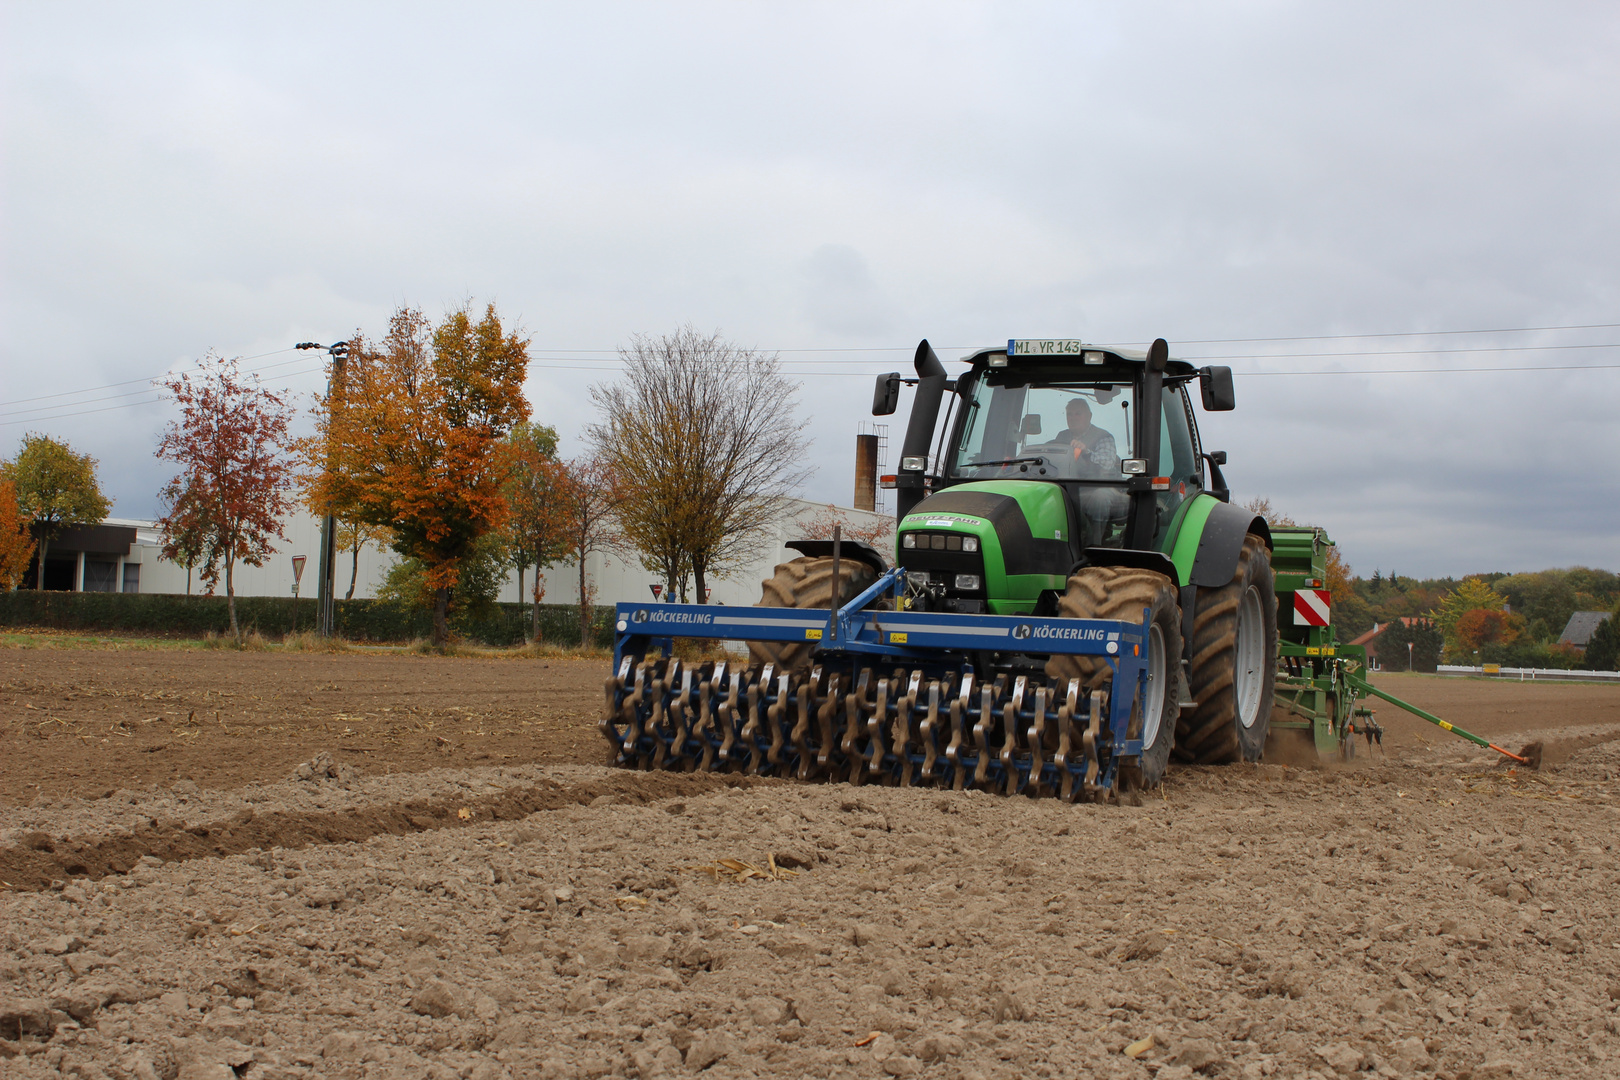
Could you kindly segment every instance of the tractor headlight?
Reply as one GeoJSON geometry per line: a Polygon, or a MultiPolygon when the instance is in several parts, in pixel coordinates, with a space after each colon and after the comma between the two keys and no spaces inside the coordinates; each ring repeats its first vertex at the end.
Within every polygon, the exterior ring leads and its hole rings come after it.
{"type": "Polygon", "coordinates": [[[979,538],[975,536],[964,536],[962,542],[962,551],[969,553],[975,553],[979,551],[979,538]]]}
{"type": "Polygon", "coordinates": [[[926,466],[926,458],[921,456],[908,456],[902,458],[901,467],[903,471],[914,472],[920,472],[924,470],[926,466]]]}
{"type": "Polygon", "coordinates": [[[908,571],[907,576],[908,584],[913,586],[926,588],[931,582],[931,575],[926,571],[908,571]]]}
{"type": "Polygon", "coordinates": [[[977,591],[981,585],[981,577],[976,574],[956,574],[955,579],[955,589],[963,591],[977,591]]]}
{"type": "Polygon", "coordinates": [[[1145,475],[1147,472],[1147,461],[1144,459],[1124,459],[1121,463],[1122,473],[1126,475],[1145,475]]]}
{"type": "Polygon", "coordinates": [[[916,534],[908,532],[903,534],[901,544],[903,549],[915,549],[917,545],[916,540],[916,534]]]}

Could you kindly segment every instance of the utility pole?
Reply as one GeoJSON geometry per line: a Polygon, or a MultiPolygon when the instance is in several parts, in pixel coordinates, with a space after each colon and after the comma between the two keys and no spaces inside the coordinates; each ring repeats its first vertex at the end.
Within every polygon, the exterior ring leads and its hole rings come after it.
{"type": "MultiPolygon", "coordinates": [[[[323,516],[318,557],[317,632],[323,637],[331,637],[335,629],[334,573],[335,569],[335,518],[329,511],[323,516]]],[[[319,349],[326,351],[331,359],[328,386],[328,406],[330,410],[335,385],[341,385],[344,375],[344,367],[349,346],[346,341],[324,346],[313,342],[302,342],[295,347],[301,350],[319,349]]],[[[330,450],[328,450],[328,468],[330,468],[330,450]]]]}

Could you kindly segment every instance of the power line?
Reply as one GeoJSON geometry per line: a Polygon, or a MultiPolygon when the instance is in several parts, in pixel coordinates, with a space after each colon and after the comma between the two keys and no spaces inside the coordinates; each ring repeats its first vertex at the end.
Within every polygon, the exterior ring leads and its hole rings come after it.
{"type": "MultiPolygon", "coordinates": [[[[148,385],[167,375],[196,372],[199,366],[156,375],[0,403],[0,408],[70,397],[78,400],[0,413],[0,418],[60,409],[75,410],[17,419],[0,419],[0,426],[46,422],[161,402],[163,395],[128,402],[117,400],[146,393],[144,389],[87,399],[81,395],[144,383],[148,385]],[[91,410],[78,407],[101,401],[119,401],[115,404],[91,410]]],[[[1264,360],[1464,354],[1486,354],[1620,348],[1620,343],[1482,346],[1457,348],[1295,353],[1214,354],[1179,358],[1186,360],[1264,360]]],[[[1481,334],[1500,334],[1620,328],[1620,323],[1482,329],[1223,339],[1185,339],[1181,344],[1225,344],[1251,342],[1325,341],[1481,334]]],[[[1483,367],[1361,369],[1237,372],[1243,375],[1266,376],[1444,374],[1479,374],[1502,372],[1604,370],[1620,368],[1620,364],[1589,364],[1585,365],[1538,365],[1483,367]]],[[[622,362],[622,355],[618,349],[548,349],[547,353],[592,354],[531,356],[530,361],[545,370],[604,371],[602,365],[622,362]]],[[[911,353],[912,347],[880,346],[866,347],[795,348],[759,351],[779,353],[911,353]]],[[[788,369],[788,375],[812,377],[877,374],[871,371],[788,369]]],[[[300,362],[300,357],[252,370],[255,375],[300,362]]],[[[235,359],[250,361],[294,351],[287,348],[235,359]]],[[[974,351],[974,346],[938,346],[942,352],[974,351]]],[[[870,364],[874,361],[822,359],[819,363],[870,364]]],[[[284,373],[291,378],[321,370],[315,367],[284,373]]],[[[814,360],[791,361],[787,364],[818,363],[814,360]]]]}
{"type": "Polygon", "coordinates": [[[1584,324],[1468,330],[1448,330],[1303,336],[1286,337],[1212,339],[1185,339],[1179,344],[1225,344],[1249,342],[1276,342],[1322,340],[1339,340],[1505,333],[1549,332],[1569,330],[1600,329],[1620,329],[1620,323],[1612,324],[1584,324]]]}
{"type": "MultiPolygon", "coordinates": [[[[144,383],[149,384],[168,375],[189,373],[201,370],[200,365],[178,371],[169,370],[151,377],[127,380],[69,391],[1,402],[0,406],[9,406],[76,395],[144,383]]],[[[291,347],[252,356],[234,358],[242,362],[294,351],[291,347]]],[[[285,364],[296,362],[296,359],[278,364],[266,365],[259,370],[266,371],[285,364]]]]}
{"type": "MultiPolygon", "coordinates": [[[[1247,377],[1282,375],[1305,376],[1422,374],[1427,373],[1471,373],[1599,370],[1620,369],[1620,363],[1614,364],[1499,366],[1495,367],[1457,367],[1362,369],[1325,369],[1298,371],[1236,371],[1235,375],[1247,377]]],[[[796,377],[828,376],[833,377],[854,377],[873,376],[884,373],[876,370],[859,371],[841,370],[797,370],[789,373],[796,377]]],[[[544,366],[543,371],[561,370],[602,371],[595,366],[561,363],[544,366]]]]}
{"type": "MultiPolygon", "coordinates": [[[[1261,343],[1318,340],[1322,341],[1487,334],[1523,333],[1597,329],[1620,329],[1620,323],[1603,324],[1572,324],[1526,327],[1369,333],[1211,339],[1181,339],[1178,344],[1186,345],[1227,344],[1250,342],[1261,343]]],[[[894,352],[912,352],[913,346],[870,346],[866,347],[816,347],[760,349],[761,352],[788,353],[894,352]]],[[[603,354],[617,357],[619,349],[573,348],[558,347],[546,351],[576,354],[603,354]]],[[[956,346],[942,345],[935,348],[950,351],[980,348],[984,346],[956,346]]]]}
{"type": "Polygon", "coordinates": [[[36,417],[24,419],[0,421],[0,426],[11,426],[22,424],[40,423],[143,405],[156,404],[165,400],[161,394],[144,401],[125,402],[96,409],[85,410],[42,417],[36,417]]]}
{"type": "Polygon", "coordinates": [[[1440,373],[1444,374],[1463,373],[1569,371],[1600,370],[1620,369],[1620,363],[1612,364],[1568,365],[1539,365],[1492,367],[1360,369],[1299,371],[1286,372],[1278,371],[1237,372],[1233,374],[1246,377],[1277,376],[1281,375],[1294,376],[1375,375],[1440,373]]]}
{"type": "MultiPolygon", "coordinates": [[[[1194,345],[1344,340],[1544,332],[1601,329],[1620,329],[1620,323],[1574,324],[1499,328],[1214,339],[1181,339],[1177,345],[1194,345]]],[[[620,359],[620,349],[607,349],[554,347],[540,351],[567,356],[530,357],[535,360],[554,359],[591,363],[614,362],[620,359]]],[[[181,372],[167,371],[158,375],[33,397],[0,402],[1,408],[151,382],[164,376],[181,372]]],[[[865,347],[796,347],[759,351],[779,354],[908,353],[914,351],[912,346],[869,346],[865,347]]],[[[1503,346],[1484,348],[1473,351],[1511,351],[1539,349],[1610,348],[1617,346],[1605,344],[1588,345],[1528,346],[1503,346]]],[[[1359,353],[1316,353],[1312,354],[1269,354],[1278,358],[1325,357],[1365,354],[1359,353]]],[[[1235,354],[1228,356],[1205,356],[1184,359],[1241,359],[1262,358],[1268,354],[1235,354]]],[[[236,359],[244,362],[293,351],[288,348],[236,359]]],[[[949,352],[976,350],[985,346],[941,345],[938,349],[949,352]]],[[[1465,350],[1411,350],[1412,354],[1469,351],[1465,350]]],[[[1381,351],[1379,355],[1400,355],[1404,353],[1381,351]]],[[[262,370],[269,370],[281,365],[266,365],[262,370]]],[[[182,370],[189,372],[201,369],[192,367],[182,370]]]]}
{"type": "MultiPolygon", "coordinates": [[[[1620,348],[1618,343],[1463,347],[1455,348],[1297,353],[1256,353],[1199,355],[1174,357],[1183,360],[1252,360],[1397,356],[1410,355],[1480,354],[1620,348]]],[[[580,370],[592,370],[591,365],[607,365],[621,362],[621,357],[555,356],[530,356],[531,363],[553,362],[578,364],[580,370]]],[[[836,363],[859,364],[872,362],[867,360],[787,360],[783,364],[818,363],[836,363]]],[[[944,351],[958,351],[951,347],[940,347],[944,351]]],[[[1120,347],[1116,345],[1099,345],[1100,348],[1120,347]]],[[[563,350],[546,350],[557,353],[563,350]]]]}
{"type": "Polygon", "coordinates": [[[1605,349],[1620,348],[1620,345],[1608,343],[1595,344],[1473,347],[1457,348],[1331,352],[1319,353],[1270,354],[1266,353],[1193,356],[1177,357],[1184,360],[1242,359],[1247,360],[1397,356],[1408,355],[1429,355],[1573,350],[1578,349],[1605,349]]]}
{"type": "MultiPolygon", "coordinates": [[[[101,397],[87,398],[77,401],[38,406],[33,408],[0,412],[0,418],[18,416],[26,414],[48,412],[55,409],[72,408],[104,401],[108,401],[145,394],[153,389],[149,382],[147,386],[101,397]]],[[[321,365],[283,373],[283,377],[295,377],[323,370],[321,365]]],[[[295,363],[304,358],[266,366],[257,370],[254,374],[295,363]]],[[[51,419],[55,417],[47,416],[39,419],[51,419]]],[[[140,404],[138,401],[129,404],[140,404]]]]}

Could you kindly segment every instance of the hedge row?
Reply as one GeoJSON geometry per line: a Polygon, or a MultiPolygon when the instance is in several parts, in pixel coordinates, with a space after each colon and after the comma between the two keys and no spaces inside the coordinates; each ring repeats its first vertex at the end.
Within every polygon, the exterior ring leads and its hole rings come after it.
{"type": "MultiPolygon", "coordinates": [[[[178,637],[200,637],[209,632],[224,634],[230,630],[227,600],[222,596],[122,593],[90,593],[20,590],[0,594],[0,626],[147,633],[178,637]]],[[[339,600],[334,604],[338,635],[349,641],[400,642],[432,636],[431,612],[378,600],[339,600]]],[[[237,616],[243,629],[274,638],[315,625],[316,601],[312,598],[252,596],[236,599],[237,616]]],[[[452,629],[461,639],[493,646],[516,646],[528,639],[533,607],[527,604],[499,604],[483,619],[452,614],[452,629]]],[[[563,605],[541,605],[539,616],[541,641],[576,646],[580,640],[578,607],[563,605]]],[[[593,643],[604,648],[612,645],[612,607],[595,607],[592,631],[593,643]]]]}

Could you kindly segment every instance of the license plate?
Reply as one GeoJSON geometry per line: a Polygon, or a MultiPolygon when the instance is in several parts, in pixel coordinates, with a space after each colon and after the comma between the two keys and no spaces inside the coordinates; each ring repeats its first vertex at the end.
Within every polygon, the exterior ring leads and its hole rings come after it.
{"type": "Polygon", "coordinates": [[[1084,342],[1074,339],[1014,339],[1009,341],[1009,356],[1065,355],[1079,355],[1085,350],[1084,342]]]}

